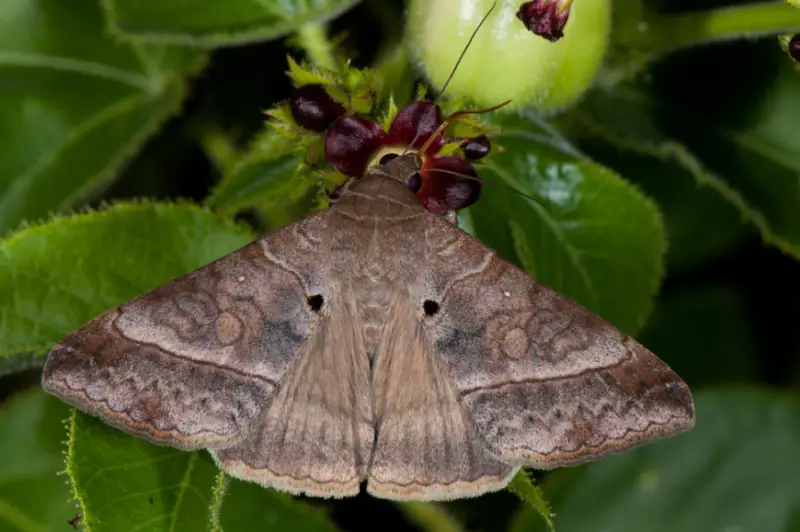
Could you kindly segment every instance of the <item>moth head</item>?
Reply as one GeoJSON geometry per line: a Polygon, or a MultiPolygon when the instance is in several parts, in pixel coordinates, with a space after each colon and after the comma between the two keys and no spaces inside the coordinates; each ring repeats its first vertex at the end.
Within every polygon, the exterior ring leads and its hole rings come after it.
{"type": "Polygon", "coordinates": [[[413,192],[427,212],[444,215],[450,221],[456,221],[455,212],[475,202],[479,197],[482,183],[474,169],[465,159],[455,156],[440,156],[436,155],[425,157],[418,151],[387,151],[383,153],[377,163],[371,167],[372,172],[399,182],[413,192]]]}
{"type": "Polygon", "coordinates": [[[423,158],[416,152],[401,153],[387,152],[380,157],[379,164],[374,167],[376,172],[384,176],[400,182],[410,188],[412,192],[416,193],[422,186],[422,179],[420,172],[423,166],[423,158]]]}

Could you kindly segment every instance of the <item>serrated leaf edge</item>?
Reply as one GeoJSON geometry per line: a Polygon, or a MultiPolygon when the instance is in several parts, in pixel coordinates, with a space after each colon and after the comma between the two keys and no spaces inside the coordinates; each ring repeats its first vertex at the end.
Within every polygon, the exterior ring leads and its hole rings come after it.
{"type": "MultiPolygon", "coordinates": [[[[651,312],[654,303],[653,298],[657,294],[665,276],[665,260],[668,244],[667,234],[662,214],[657,204],[638,187],[612,170],[583,156],[574,164],[581,165],[590,165],[599,170],[596,174],[599,178],[610,181],[625,189],[644,205],[652,213],[654,223],[660,236],[659,240],[660,244],[659,255],[656,261],[656,267],[649,291],[649,297],[637,319],[635,325],[636,331],[640,330],[647,320],[651,312]]],[[[545,206],[532,199],[526,199],[552,231],[565,248],[587,290],[589,290],[593,302],[597,303],[597,294],[590,276],[576,258],[576,252],[568,243],[559,229],[557,224],[549,215],[545,206]]],[[[519,240],[524,234],[520,227],[515,228],[508,222],[515,251],[526,269],[528,267],[518,254],[526,249],[520,246],[519,240]]],[[[513,186],[515,182],[506,170],[496,164],[489,163],[485,165],[505,182],[513,186]]]]}
{"type": "Polygon", "coordinates": [[[705,167],[700,159],[683,144],[675,140],[668,140],[660,143],[641,141],[634,141],[613,132],[588,117],[582,115],[577,118],[586,131],[621,148],[653,157],[663,162],[673,161],[690,173],[698,186],[707,186],[738,210],[743,220],[753,225],[757,230],[765,243],[796,259],[800,259],[800,245],[795,244],[773,233],[764,215],[749,204],[745,197],[716,174],[705,167]]]}
{"type": "Polygon", "coordinates": [[[78,413],[77,409],[72,406],[70,416],[64,420],[67,430],[67,446],[65,450],[65,467],[64,472],[68,479],[68,484],[74,500],[82,517],[80,525],[84,531],[91,531],[90,523],[91,517],[87,514],[85,502],[85,494],[81,494],[76,482],[73,467],[73,463],[72,459],[75,448],[76,437],[75,432],[76,420],[78,413]]]}
{"type": "Polygon", "coordinates": [[[115,8],[112,0],[101,0],[101,5],[105,14],[107,31],[126,41],[145,43],[188,46],[198,48],[216,48],[236,46],[258,42],[274,40],[295,32],[302,26],[309,23],[318,23],[336,18],[353,7],[360,0],[347,0],[335,8],[328,10],[323,14],[310,15],[294,18],[291,23],[287,22],[277,25],[277,29],[268,29],[259,27],[234,33],[219,31],[211,31],[198,35],[193,35],[189,33],[167,32],[149,32],[145,30],[135,31],[125,30],[119,23],[115,8]]]}
{"type": "MultiPolygon", "coordinates": [[[[166,99],[170,91],[170,87],[174,87],[176,92],[172,101],[165,101],[166,106],[161,113],[155,114],[152,119],[147,121],[135,132],[131,135],[128,141],[117,153],[104,168],[88,179],[86,183],[64,199],[58,209],[66,210],[88,196],[92,193],[97,193],[103,186],[111,183],[127,165],[140,150],[147,140],[160,130],[164,123],[178,114],[187,92],[186,85],[181,78],[176,77],[165,85],[165,89],[159,96],[166,99]]],[[[145,100],[147,95],[142,95],[140,99],[145,100]]]]}
{"type": "Polygon", "coordinates": [[[532,479],[524,469],[520,469],[505,489],[517,496],[521,501],[529,507],[533,508],[542,518],[551,532],[556,532],[555,524],[553,520],[554,514],[549,502],[545,498],[541,488],[533,483],[532,479]]]}
{"type": "Polygon", "coordinates": [[[208,528],[209,532],[223,532],[223,528],[220,521],[221,515],[221,507],[228,490],[230,483],[230,479],[223,470],[219,470],[216,476],[214,485],[212,491],[213,502],[209,514],[209,523],[208,528]]]}
{"type": "MultiPolygon", "coordinates": [[[[83,207],[74,213],[65,215],[51,213],[47,219],[33,222],[25,221],[15,230],[5,238],[0,241],[0,256],[7,255],[9,246],[13,247],[18,239],[24,238],[31,233],[45,231],[57,224],[64,224],[81,223],[90,218],[100,218],[126,210],[135,210],[151,208],[170,210],[187,209],[213,217],[223,224],[225,228],[245,232],[252,238],[256,237],[255,232],[243,222],[236,221],[220,215],[209,208],[180,198],[170,202],[145,198],[138,198],[111,202],[102,202],[97,208],[83,207]]],[[[51,344],[27,346],[11,351],[0,351],[0,359],[7,359],[18,355],[23,357],[30,352],[32,367],[39,366],[35,359],[45,359],[39,355],[49,349],[51,344]]],[[[0,375],[6,374],[0,370],[0,375]]]]}
{"type": "MultiPolygon", "coordinates": [[[[109,183],[117,172],[136,154],[147,139],[179,109],[187,91],[182,81],[178,80],[178,92],[175,100],[168,110],[143,126],[106,166],[99,172],[90,178],[81,186],[63,199],[57,208],[60,212],[67,210],[92,192],[97,192],[104,182],[109,183]]],[[[43,171],[57,161],[59,156],[83,138],[89,132],[106,123],[110,119],[136,108],[147,95],[139,93],[119,101],[93,116],[71,132],[58,148],[29,168],[13,180],[12,186],[2,194],[6,198],[21,188],[25,187],[43,171]]],[[[15,230],[7,230],[6,238],[15,230]]]]}

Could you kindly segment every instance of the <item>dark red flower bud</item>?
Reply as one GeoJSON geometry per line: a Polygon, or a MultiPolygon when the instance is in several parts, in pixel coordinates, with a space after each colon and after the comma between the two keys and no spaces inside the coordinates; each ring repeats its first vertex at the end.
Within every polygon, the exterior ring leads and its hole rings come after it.
{"type": "Polygon", "coordinates": [[[468,160],[475,161],[485,157],[491,151],[491,143],[486,135],[480,135],[465,140],[459,145],[464,155],[468,160]]]}
{"type": "MultiPolygon", "coordinates": [[[[387,145],[398,146],[411,146],[412,142],[414,148],[420,149],[442,123],[441,111],[437,105],[429,101],[413,101],[400,110],[392,121],[388,134],[387,145]]],[[[444,144],[444,136],[440,133],[425,152],[431,154],[437,153],[444,144]]]]}
{"type": "Polygon", "coordinates": [[[788,50],[791,57],[796,61],[800,62],[800,34],[795,34],[790,40],[788,46],[788,50]]]}
{"type": "Polygon", "coordinates": [[[516,15],[523,23],[528,30],[553,42],[563,37],[563,31],[568,19],[572,0],[532,0],[534,1],[525,2],[521,5],[516,15]]]}
{"type": "Polygon", "coordinates": [[[336,170],[350,177],[361,177],[365,171],[371,157],[381,146],[385,144],[386,134],[379,124],[361,117],[346,115],[337,119],[328,130],[325,140],[325,152],[326,158],[336,170]]]}
{"type": "Polygon", "coordinates": [[[409,187],[413,190],[419,186],[415,194],[425,209],[431,212],[439,214],[449,211],[462,209],[474,203],[479,197],[482,185],[474,169],[466,160],[455,156],[430,156],[425,158],[419,182],[412,177],[409,181],[409,187]]]}
{"type": "Polygon", "coordinates": [[[320,84],[306,84],[295,89],[289,100],[290,111],[296,123],[306,129],[317,132],[324,132],[331,124],[335,120],[343,115],[346,110],[344,106],[330,96],[324,86],[320,84]]]}

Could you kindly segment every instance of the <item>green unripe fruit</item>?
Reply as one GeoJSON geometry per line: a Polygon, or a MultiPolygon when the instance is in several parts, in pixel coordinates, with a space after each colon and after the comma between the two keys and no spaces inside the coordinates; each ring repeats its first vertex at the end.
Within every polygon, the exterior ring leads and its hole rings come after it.
{"type": "MultiPolygon", "coordinates": [[[[544,112],[553,112],[574,103],[590,86],[600,67],[608,44],[611,9],[611,0],[573,0],[563,37],[554,43],[530,32],[515,15],[521,3],[507,0],[499,2],[476,36],[449,85],[448,93],[457,98],[466,98],[481,107],[488,107],[511,98],[511,107],[528,107],[544,112]]],[[[441,89],[469,38],[494,0],[412,0],[408,13],[407,30],[411,55],[434,87],[441,89]]]]}

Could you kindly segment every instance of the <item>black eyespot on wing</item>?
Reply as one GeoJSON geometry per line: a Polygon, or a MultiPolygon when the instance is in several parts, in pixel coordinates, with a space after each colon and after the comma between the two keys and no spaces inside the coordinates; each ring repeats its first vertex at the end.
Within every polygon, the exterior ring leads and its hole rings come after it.
{"type": "Polygon", "coordinates": [[[426,300],[423,304],[423,308],[425,315],[429,317],[434,315],[438,313],[440,307],[438,303],[434,301],[430,300],[426,300]]]}
{"type": "Polygon", "coordinates": [[[323,296],[319,294],[315,294],[307,298],[307,302],[309,306],[313,312],[319,312],[324,304],[324,300],[323,296]]]}

